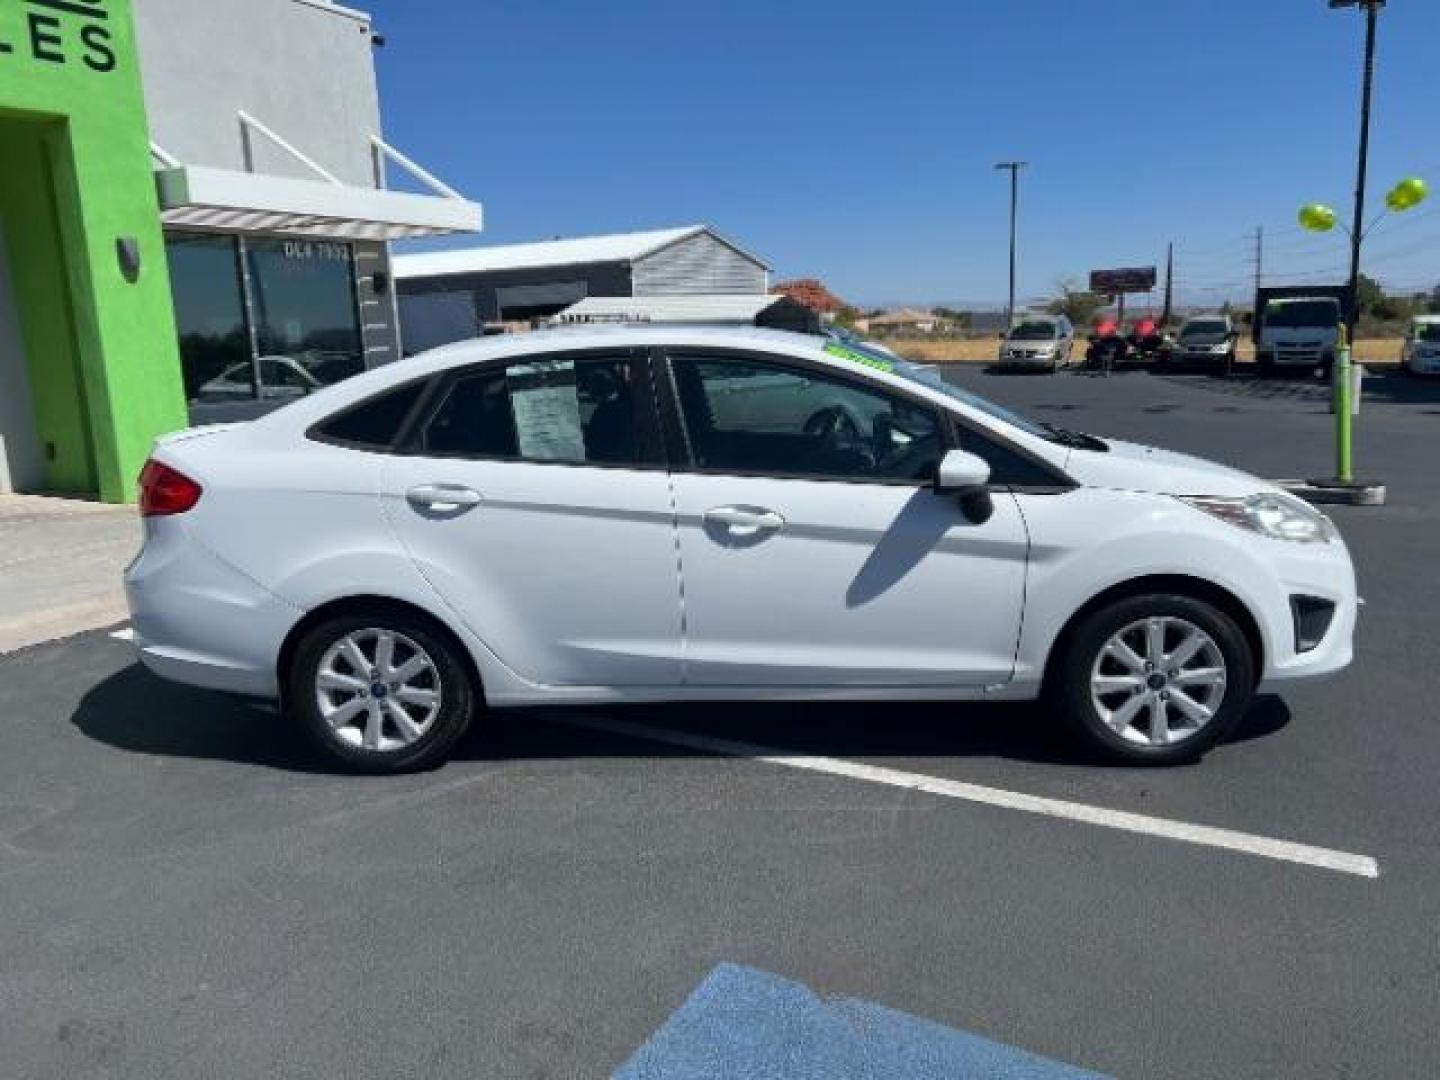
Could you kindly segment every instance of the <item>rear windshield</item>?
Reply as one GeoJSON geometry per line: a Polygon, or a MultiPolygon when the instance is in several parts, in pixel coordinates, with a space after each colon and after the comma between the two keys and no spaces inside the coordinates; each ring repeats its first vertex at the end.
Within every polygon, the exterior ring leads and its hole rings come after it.
{"type": "Polygon", "coordinates": [[[1415,330],[1415,340],[1429,343],[1440,342],[1440,323],[1427,323],[1423,324],[1417,324],[1415,330]]]}

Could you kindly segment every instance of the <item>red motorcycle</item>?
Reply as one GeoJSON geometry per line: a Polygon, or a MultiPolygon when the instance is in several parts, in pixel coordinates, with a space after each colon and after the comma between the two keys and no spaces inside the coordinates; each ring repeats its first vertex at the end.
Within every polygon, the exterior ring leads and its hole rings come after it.
{"type": "Polygon", "coordinates": [[[1166,350],[1166,340],[1156,321],[1149,317],[1135,320],[1128,341],[1129,346],[1127,359],[1134,363],[1153,363],[1162,358],[1166,350]]]}
{"type": "Polygon", "coordinates": [[[1096,320],[1092,332],[1089,336],[1090,345],[1086,353],[1086,368],[1090,370],[1109,371],[1126,362],[1129,350],[1129,342],[1120,332],[1119,322],[1112,317],[1104,316],[1096,320]]]}

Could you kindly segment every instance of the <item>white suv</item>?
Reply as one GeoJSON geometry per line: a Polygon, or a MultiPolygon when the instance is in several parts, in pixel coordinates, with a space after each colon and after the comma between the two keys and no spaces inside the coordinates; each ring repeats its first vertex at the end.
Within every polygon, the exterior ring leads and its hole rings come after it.
{"type": "Polygon", "coordinates": [[[903,361],[817,338],[757,330],[674,326],[589,328],[466,342],[357,377],[247,424],[187,431],[160,440],[141,480],[146,542],[125,577],[139,655],[155,673],[208,688],[273,698],[332,755],[356,769],[394,772],[441,761],[483,707],[727,699],[1024,699],[1046,694],[1056,710],[1097,746],[1133,762],[1188,760],[1225,736],[1260,687],[1331,673],[1349,663],[1357,603],[1350,557],[1328,518],[1261,479],[1189,457],[1031,422],[903,361]]]}
{"type": "Polygon", "coordinates": [[[1406,371],[1415,374],[1440,374],[1440,315],[1419,316],[1413,320],[1406,337],[1402,352],[1402,363],[1406,371]]]}

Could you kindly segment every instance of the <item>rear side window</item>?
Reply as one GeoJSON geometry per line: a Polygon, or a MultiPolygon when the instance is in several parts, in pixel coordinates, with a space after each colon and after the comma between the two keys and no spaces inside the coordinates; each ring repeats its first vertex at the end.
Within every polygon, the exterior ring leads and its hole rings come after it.
{"type": "Polygon", "coordinates": [[[378,396],[344,411],[316,428],[316,434],[324,439],[368,449],[390,449],[399,437],[401,426],[417,404],[427,384],[422,380],[378,396]]]}
{"type": "Polygon", "coordinates": [[[658,451],[648,433],[648,395],[644,392],[639,369],[627,355],[538,359],[470,373],[457,378],[420,432],[415,452],[436,456],[585,464],[635,465],[660,462],[658,451]]]}

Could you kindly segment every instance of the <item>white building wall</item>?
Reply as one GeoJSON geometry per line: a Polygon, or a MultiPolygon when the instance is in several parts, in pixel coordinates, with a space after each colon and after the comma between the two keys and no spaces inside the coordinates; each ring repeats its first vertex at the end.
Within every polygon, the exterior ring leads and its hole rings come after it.
{"type": "Polygon", "coordinates": [[[633,292],[635,296],[690,294],[760,294],[768,291],[768,272],[761,263],[731,247],[708,233],[699,233],[635,261],[633,268],[633,292]]]}
{"type": "MultiPolygon", "coordinates": [[[[346,184],[374,187],[374,174],[369,139],[381,131],[370,22],[342,8],[301,0],[133,0],[142,81],[153,140],[183,163],[244,171],[246,165],[237,112],[243,109],[346,184]]],[[[261,136],[252,138],[254,172],[315,180],[314,174],[261,136]]]]}

